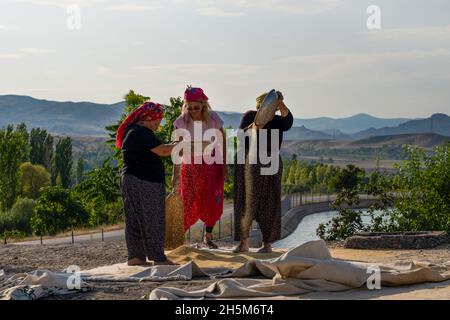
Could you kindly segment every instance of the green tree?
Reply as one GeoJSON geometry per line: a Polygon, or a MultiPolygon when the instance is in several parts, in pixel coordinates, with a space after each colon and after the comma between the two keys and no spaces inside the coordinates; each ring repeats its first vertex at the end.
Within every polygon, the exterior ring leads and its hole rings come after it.
{"type": "Polygon", "coordinates": [[[41,188],[51,186],[51,180],[50,173],[41,165],[34,165],[29,162],[21,164],[19,168],[20,196],[32,199],[36,199],[39,197],[41,188]]]}
{"type": "Polygon", "coordinates": [[[88,172],[85,179],[80,184],[75,187],[74,191],[77,198],[89,212],[90,217],[89,220],[90,225],[97,225],[110,222],[107,209],[108,205],[116,203],[120,198],[119,182],[120,180],[119,168],[116,166],[111,166],[110,161],[108,160],[104,162],[102,167],[94,169],[88,172]]]}
{"type": "Polygon", "coordinates": [[[6,231],[12,231],[17,230],[24,234],[31,234],[32,231],[30,223],[31,217],[33,216],[35,207],[36,205],[36,201],[32,199],[22,198],[18,198],[12,208],[8,211],[3,213],[1,218],[0,229],[0,233],[4,233],[6,231]]]}
{"type": "Polygon", "coordinates": [[[365,227],[362,221],[362,216],[363,212],[360,210],[355,210],[351,209],[352,206],[359,204],[359,192],[361,189],[361,182],[364,176],[364,172],[359,168],[352,165],[346,165],[348,166],[337,174],[334,180],[335,189],[338,190],[337,198],[332,204],[333,209],[339,209],[339,216],[332,218],[330,222],[320,224],[316,231],[317,235],[321,238],[327,240],[342,240],[356,233],[356,232],[365,231],[365,227]]]}
{"type": "Polygon", "coordinates": [[[80,202],[75,199],[73,195],[69,190],[58,187],[48,187],[43,189],[42,193],[37,202],[34,214],[31,219],[31,227],[34,233],[38,235],[54,235],[59,232],[65,231],[71,227],[87,225],[89,215],[83,207],[80,202]]]}
{"type": "Polygon", "coordinates": [[[77,184],[79,184],[83,181],[84,175],[84,160],[83,158],[79,158],[77,162],[76,179],[77,184]]]}
{"type": "Polygon", "coordinates": [[[72,142],[70,137],[66,137],[59,140],[56,145],[55,154],[55,167],[56,173],[60,178],[62,188],[68,188],[70,185],[71,172],[73,164],[72,153],[72,142]]]}
{"type": "Polygon", "coordinates": [[[422,230],[445,230],[450,234],[450,142],[446,142],[444,145],[436,147],[432,156],[427,156],[424,150],[416,147],[407,146],[405,149],[407,159],[396,166],[398,172],[394,178],[394,189],[396,193],[394,200],[394,209],[392,213],[395,228],[402,231],[407,230],[415,231],[422,230]]]}
{"type": "Polygon", "coordinates": [[[33,164],[39,164],[44,166],[47,170],[47,171],[51,172],[51,168],[53,155],[53,137],[45,130],[38,128],[32,128],[30,135],[30,162],[33,164]]]}
{"type": "Polygon", "coordinates": [[[27,157],[28,136],[24,125],[17,126],[15,130],[11,124],[5,128],[0,128],[0,210],[7,210],[11,208],[17,197],[19,190],[19,167],[22,162],[26,161],[27,157]]]}

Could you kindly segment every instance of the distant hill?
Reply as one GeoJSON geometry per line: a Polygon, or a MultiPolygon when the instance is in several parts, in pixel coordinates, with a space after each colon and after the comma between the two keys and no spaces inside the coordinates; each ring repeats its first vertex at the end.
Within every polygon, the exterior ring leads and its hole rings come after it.
{"type": "Polygon", "coordinates": [[[402,118],[386,119],[374,117],[367,114],[362,113],[350,117],[337,119],[328,117],[322,117],[310,119],[295,119],[294,126],[304,126],[310,129],[322,131],[333,129],[339,130],[347,134],[354,133],[370,128],[380,128],[390,126],[396,126],[411,119],[402,118]]]}
{"type": "Polygon", "coordinates": [[[293,127],[288,131],[283,134],[285,140],[330,140],[328,139],[337,140],[354,140],[351,136],[345,134],[338,130],[328,130],[325,132],[307,129],[304,125],[299,127],[293,127]]]}
{"type": "Polygon", "coordinates": [[[397,126],[393,127],[385,127],[377,129],[371,128],[364,130],[353,135],[353,137],[357,139],[361,139],[373,136],[383,136],[405,134],[432,133],[434,133],[445,136],[450,136],[450,117],[445,114],[438,113],[433,115],[429,118],[425,119],[414,120],[408,121],[397,126]]]}
{"type": "Polygon", "coordinates": [[[107,135],[104,127],[117,121],[124,107],[124,103],[122,102],[110,105],[85,102],[60,102],[35,99],[27,96],[9,95],[0,96],[0,127],[11,123],[16,124],[21,122],[25,122],[29,128],[36,127],[46,128],[49,132],[62,135],[78,135],[101,136],[107,135]]]}
{"type": "MultiPolygon", "coordinates": [[[[59,135],[105,137],[107,133],[104,128],[105,126],[115,123],[122,113],[124,106],[124,102],[112,104],[100,104],[88,102],[61,102],[36,99],[28,96],[12,95],[0,95],[0,127],[9,124],[16,124],[24,121],[29,128],[40,127],[54,134],[59,135]]],[[[293,128],[285,134],[286,139],[301,140],[352,140],[364,138],[374,135],[388,135],[406,133],[414,133],[429,132],[431,122],[433,132],[445,135],[450,135],[450,126],[448,122],[448,116],[441,114],[435,115],[433,119],[408,120],[403,118],[393,119],[383,119],[364,114],[359,114],[348,118],[336,119],[323,117],[314,119],[295,119],[293,128]],[[353,135],[348,134],[358,132],[353,135]]],[[[217,111],[219,115],[224,121],[225,127],[238,128],[242,114],[237,112],[229,112],[217,111]]]]}
{"type": "Polygon", "coordinates": [[[395,145],[400,146],[405,144],[418,146],[424,148],[430,149],[436,146],[441,145],[446,142],[450,140],[450,137],[437,134],[433,133],[426,133],[420,134],[403,134],[397,135],[375,136],[354,141],[350,142],[345,145],[348,147],[376,147],[391,146],[395,145]]]}
{"type": "Polygon", "coordinates": [[[224,126],[227,127],[238,128],[240,124],[242,116],[242,114],[237,112],[232,112],[216,111],[216,112],[224,122],[224,126]]]}
{"type": "MultiPolygon", "coordinates": [[[[337,136],[338,140],[347,139],[354,139],[349,135],[369,128],[380,128],[390,126],[394,126],[409,121],[410,119],[403,118],[389,119],[378,118],[365,114],[359,114],[351,117],[336,119],[328,117],[324,117],[309,119],[294,118],[294,127],[301,127],[303,126],[311,130],[320,131],[324,132],[332,136],[337,136]]],[[[223,118],[226,125],[230,125],[237,129],[239,125],[242,114],[234,112],[219,112],[217,113],[223,118]]]]}
{"type": "Polygon", "coordinates": [[[407,134],[371,137],[353,141],[340,141],[328,139],[329,140],[305,140],[287,141],[283,142],[282,149],[287,153],[294,153],[301,147],[307,148],[312,147],[319,150],[328,149],[353,149],[365,147],[366,148],[381,148],[385,146],[402,146],[406,144],[413,145],[427,149],[431,149],[436,146],[444,144],[446,141],[450,141],[450,137],[448,137],[436,134],[427,133],[425,134],[407,134]]]}

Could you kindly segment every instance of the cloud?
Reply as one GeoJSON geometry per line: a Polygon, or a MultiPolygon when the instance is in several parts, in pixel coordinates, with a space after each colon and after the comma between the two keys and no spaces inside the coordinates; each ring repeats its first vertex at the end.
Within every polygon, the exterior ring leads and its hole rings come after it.
{"type": "Polygon", "coordinates": [[[156,10],[162,8],[160,5],[140,4],[134,3],[125,3],[121,4],[118,4],[106,6],[105,9],[107,11],[123,11],[134,12],[147,11],[151,11],[156,10]]]}
{"type": "Polygon", "coordinates": [[[162,64],[160,65],[138,66],[132,67],[133,70],[149,72],[156,72],[177,74],[188,75],[219,75],[228,76],[243,75],[255,73],[261,68],[257,65],[235,64],[162,64]]]}
{"type": "Polygon", "coordinates": [[[0,52],[0,59],[17,59],[22,58],[27,56],[43,54],[48,53],[48,51],[43,49],[37,48],[22,48],[17,51],[18,52],[11,53],[7,53],[1,54],[0,52]]]}
{"type": "Polygon", "coordinates": [[[434,79],[445,78],[449,72],[450,60],[450,50],[412,50],[410,51],[405,51],[370,53],[329,54],[317,55],[308,55],[287,57],[279,60],[280,65],[290,70],[293,81],[304,82],[333,83],[352,82],[356,83],[363,82],[380,82],[407,81],[417,79],[425,80],[434,79]]]}
{"type": "Polygon", "coordinates": [[[12,0],[17,2],[28,3],[40,5],[57,6],[65,8],[70,5],[76,5],[83,7],[104,4],[105,10],[114,11],[132,11],[153,10],[170,4],[191,6],[195,14],[203,16],[226,17],[238,17],[244,14],[243,9],[251,11],[255,10],[276,11],[280,11],[292,14],[317,14],[331,10],[341,5],[344,0],[213,0],[175,0],[169,1],[165,0],[139,1],[134,0],[117,2],[117,0],[12,0]]]}
{"type": "Polygon", "coordinates": [[[24,54],[15,53],[12,53],[8,54],[0,54],[0,59],[17,59],[22,57],[23,55],[24,54]]]}
{"type": "Polygon", "coordinates": [[[296,0],[235,0],[236,5],[241,7],[259,9],[266,10],[283,11],[288,13],[297,14],[318,14],[330,10],[334,9],[342,4],[342,0],[306,0],[302,1],[296,0]]]}
{"type": "Polygon", "coordinates": [[[200,8],[195,10],[194,12],[198,15],[202,16],[219,17],[238,17],[244,15],[244,13],[242,12],[228,12],[219,7],[203,7],[205,8],[200,8]]]}
{"type": "Polygon", "coordinates": [[[291,14],[317,14],[334,9],[342,4],[343,0],[261,0],[188,0],[172,0],[176,4],[185,4],[195,7],[194,12],[197,14],[206,12],[212,15],[216,13],[216,16],[238,16],[243,14],[242,10],[245,9],[251,11],[257,10],[285,12],[291,14]],[[226,11],[226,7],[232,8],[232,11],[226,11]]]}
{"type": "Polygon", "coordinates": [[[19,50],[20,53],[32,55],[36,55],[48,53],[48,51],[43,49],[37,48],[23,48],[19,50]]]}
{"type": "Polygon", "coordinates": [[[450,40],[450,25],[438,27],[434,26],[432,27],[410,28],[400,28],[382,29],[375,32],[371,31],[364,32],[363,35],[367,36],[370,39],[378,41],[443,41],[450,40]]]}
{"type": "Polygon", "coordinates": [[[20,29],[16,26],[8,25],[0,25],[0,32],[12,31],[20,29]]]}
{"type": "Polygon", "coordinates": [[[96,74],[102,76],[108,76],[113,74],[112,70],[110,68],[103,66],[98,66],[96,70],[96,74]]]}
{"type": "Polygon", "coordinates": [[[69,6],[73,5],[77,5],[81,7],[83,7],[90,6],[107,2],[111,0],[13,0],[13,1],[21,3],[26,3],[40,5],[52,6],[56,6],[66,8],[69,6]]]}

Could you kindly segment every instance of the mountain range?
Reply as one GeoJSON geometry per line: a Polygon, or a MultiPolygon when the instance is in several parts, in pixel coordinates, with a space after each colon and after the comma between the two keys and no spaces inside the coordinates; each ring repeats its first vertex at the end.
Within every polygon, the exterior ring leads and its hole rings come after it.
{"type": "MultiPolygon", "coordinates": [[[[115,123],[122,113],[125,103],[121,102],[113,104],[102,104],[87,102],[60,102],[36,99],[28,96],[12,95],[0,95],[0,127],[10,124],[25,122],[29,128],[40,127],[54,134],[61,135],[102,137],[108,135],[103,127],[115,123]]],[[[450,117],[445,114],[436,114],[426,119],[413,119],[403,118],[387,119],[374,117],[370,115],[361,113],[351,117],[341,118],[335,118],[323,117],[311,119],[304,119],[296,118],[292,129],[285,133],[285,140],[332,140],[349,141],[376,136],[423,133],[434,133],[445,136],[450,136],[450,117]]],[[[242,114],[237,112],[216,111],[224,121],[226,127],[238,128],[242,114]]]]}

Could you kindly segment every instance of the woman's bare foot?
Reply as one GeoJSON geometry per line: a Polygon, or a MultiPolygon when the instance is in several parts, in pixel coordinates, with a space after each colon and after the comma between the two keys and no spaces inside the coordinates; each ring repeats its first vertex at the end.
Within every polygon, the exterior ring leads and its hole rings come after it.
{"type": "Polygon", "coordinates": [[[272,248],[270,243],[263,243],[263,246],[256,252],[259,253],[273,253],[272,248]]]}
{"type": "Polygon", "coordinates": [[[127,263],[128,266],[152,266],[153,264],[153,263],[145,261],[141,259],[137,258],[134,258],[127,261],[127,263]]]}
{"type": "Polygon", "coordinates": [[[244,239],[246,240],[242,240],[240,244],[231,252],[235,253],[241,253],[248,252],[249,250],[248,239],[244,239]]]}
{"type": "Polygon", "coordinates": [[[218,247],[212,240],[212,233],[205,233],[204,239],[203,240],[203,244],[207,246],[210,249],[218,249],[218,247]]]}
{"type": "Polygon", "coordinates": [[[173,262],[168,259],[164,260],[166,261],[154,261],[154,265],[180,265],[177,263],[173,262]]]}

